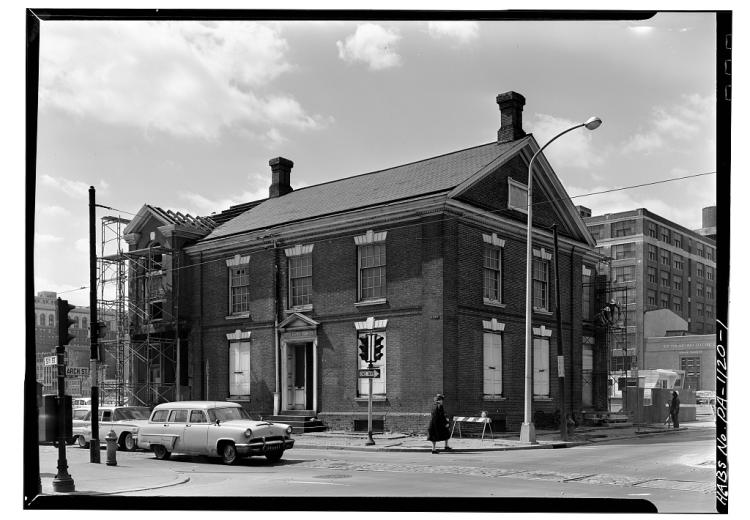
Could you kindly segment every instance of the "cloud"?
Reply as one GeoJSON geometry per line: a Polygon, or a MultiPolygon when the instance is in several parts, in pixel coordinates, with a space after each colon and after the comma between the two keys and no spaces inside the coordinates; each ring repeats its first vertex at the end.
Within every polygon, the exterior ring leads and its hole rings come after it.
{"type": "Polygon", "coordinates": [[[40,110],[57,109],[110,124],[137,127],[149,132],[164,132],[175,136],[216,140],[224,128],[231,126],[286,126],[300,130],[314,129],[325,123],[324,118],[306,113],[294,98],[286,94],[264,95],[264,89],[281,75],[293,69],[286,57],[288,44],[275,26],[252,22],[79,21],[45,24],[41,41],[39,94],[40,110]]]}
{"type": "MultiPolygon", "coordinates": [[[[604,162],[601,154],[593,144],[593,135],[591,131],[580,129],[569,133],[558,142],[553,143],[543,152],[548,158],[554,170],[564,167],[590,168],[604,162]]],[[[545,114],[535,114],[529,123],[529,127],[533,132],[535,138],[540,146],[544,146],[547,141],[562,131],[579,123],[569,120],[545,114]]]]}
{"type": "Polygon", "coordinates": [[[182,192],[179,194],[180,198],[187,201],[194,210],[188,212],[192,215],[209,215],[212,213],[218,213],[231,207],[238,204],[264,199],[268,197],[268,189],[271,179],[270,170],[267,176],[256,174],[250,177],[249,182],[253,189],[242,192],[238,194],[227,197],[215,199],[211,199],[201,194],[190,192],[182,192]]]}
{"type": "Polygon", "coordinates": [[[46,234],[39,233],[35,233],[34,240],[35,245],[40,246],[55,244],[63,242],[63,238],[58,236],[46,234]]]}
{"type": "Polygon", "coordinates": [[[62,217],[70,216],[71,214],[69,210],[60,206],[51,205],[49,206],[44,206],[39,209],[39,213],[41,216],[57,218],[62,217]]]}
{"type": "Polygon", "coordinates": [[[58,190],[69,196],[76,198],[88,198],[88,191],[90,186],[86,183],[62,178],[57,178],[43,173],[39,178],[40,185],[58,190]]]}
{"type": "Polygon", "coordinates": [[[362,62],[367,64],[371,70],[381,70],[401,65],[401,57],[396,51],[395,47],[401,37],[398,33],[376,24],[367,23],[359,25],[353,35],[348,36],[344,42],[340,41],[336,43],[339,53],[339,58],[348,63],[362,62]]]}
{"type": "Polygon", "coordinates": [[[679,146],[683,146],[695,139],[700,139],[707,135],[712,137],[715,126],[715,101],[713,96],[701,96],[697,94],[682,95],[679,103],[667,107],[657,106],[652,108],[648,124],[626,140],[622,147],[622,152],[628,154],[633,152],[642,153],[652,153],[659,150],[679,146]]]}
{"type": "Polygon", "coordinates": [[[479,37],[479,26],[477,22],[471,21],[432,21],[428,23],[428,32],[431,37],[436,39],[445,38],[450,39],[461,45],[467,44],[475,40],[479,37]]]}
{"type": "Polygon", "coordinates": [[[77,251],[86,255],[90,254],[90,247],[89,238],[82,238],[75,241],[74,246],[77,251]]]}

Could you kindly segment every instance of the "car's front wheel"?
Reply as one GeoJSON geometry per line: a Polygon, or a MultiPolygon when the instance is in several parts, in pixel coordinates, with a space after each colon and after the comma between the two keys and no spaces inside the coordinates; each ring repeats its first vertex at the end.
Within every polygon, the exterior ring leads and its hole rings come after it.
{"type": "Polygon", "coordinates": [[[126,432],[121,438],[120,447],[123,451],[134,451],[136,448],[136,444],[135,440],[130,432],[126,432]]]}
{"type": "Polygon", "coordinates": [[[159,460],[166,460],[170,457],[171,453],[162,445],[154,445],[153,450],[155,457],[159,460]]]}
{"type": "Polygon", "coordinates": [[[277,451],[269,452],[265,454],[266,459],[270,462],[274,463],[280,461],[283,455],[283,450],[279,450],[277,451]]]}
{"type": "Polygon", "coordinates": [[[225,464],[230,465],[234,464],[237,460],[237,451],[235,445],[232,443],[228,442],[223,444],[220,451],[221,451],[222,461],[225,464]]]}
{"type": "Polygon", "coordinates": [[[80,448],[85,449],[89,448],[89,444],[90,443],[85,440],[84,436],[79,435],[78,437],[77,435],[77,443],[80,448]]]}

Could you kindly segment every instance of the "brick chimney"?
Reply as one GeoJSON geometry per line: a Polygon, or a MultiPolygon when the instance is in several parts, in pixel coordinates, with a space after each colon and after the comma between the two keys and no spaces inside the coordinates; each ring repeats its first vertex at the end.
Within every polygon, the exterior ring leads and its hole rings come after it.
{"type": "Polygon", "coordinates": [[[293,189],[290,184],[290,173],[294,163],[292,161],[282,157],[278,157],[270,160],[269,162],[272,172],[272,182],[269,188],[269,198],[277,198],[293,191],[293,189]]]}
{"type": "Polygon", "coordinates": [[[526,134],[522,127],[522,113],[525,103],[525,99],[522,95],[512,91],[497,95],[496,101],[500,107],[501,117],[501,126],[498,132],[498,144],[513,141],[525,136],[526,134]]]}

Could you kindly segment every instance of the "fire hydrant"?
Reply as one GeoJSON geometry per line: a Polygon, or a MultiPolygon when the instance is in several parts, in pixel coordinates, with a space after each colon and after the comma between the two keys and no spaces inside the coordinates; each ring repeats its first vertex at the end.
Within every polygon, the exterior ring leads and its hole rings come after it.
{"type": "Polygon", "coordinates": [[[117,449],[117,436],[114,430],[110,430],[110,431],[105,438],[107,445],[107,456],[106,465],[113,466],[117,465],[116,455],[117,449]]]}

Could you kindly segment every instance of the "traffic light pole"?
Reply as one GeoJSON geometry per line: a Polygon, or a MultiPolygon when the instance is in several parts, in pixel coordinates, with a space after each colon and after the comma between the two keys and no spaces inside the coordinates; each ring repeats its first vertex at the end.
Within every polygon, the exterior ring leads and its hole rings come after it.
{"type": "MultiPolygon", "coordinates": [[[[66,442],[64,434],[64,423],[63,419],[66,415],[64,410],[65,380],[65,350],[64,346],[60,345],[56,347],[57,361],[57,376],[58,388],[56,404],[56,415],[55,420],[57,428],[56,435],[58,447],[58,463],[57,467],[58,471],[52,482],[53,490],[57,492],[71,492],[75,491],[75,486],[74,481],[68,472],[68,467],[66,455],[66,442]]],[[[66,320],[68,316],[65,316],[61,319],[66,320]]],[[[62,306],[58,305],[58,309],[62,306]]],[[[62,317],[58,316],[58,320],[62,317]]]]}
{"type": "Polygon", "coordinates": [[[100,463],[99,418],[99,404],[98,363],[99,358],[98,339],[99,330],[97,318],[97,302],[96,241],[95,210],[95,190],[92,185],[89,189],[89,218],[90,280],[89,284],[90,292],[90,363],[91,385],[91,424],[90,463],[100,463]]]}
{"type": "MultiPolygon", "coordinates": [[[[366,446],[373,445],[375,444],[372,434],[372,402],[373,378],[369,376],[368,381],[368,438],[365,443],[366,446]]],[[[368,343],[368,369],[373,369],[374,349],[374,345],[375,335],[372,333],[368,333],[367,337],[368,343]]]]}

